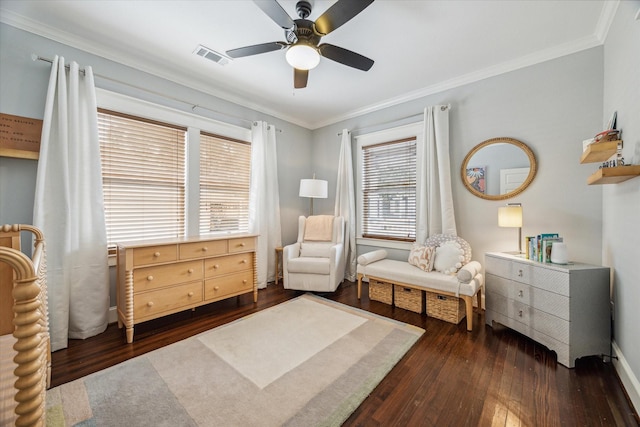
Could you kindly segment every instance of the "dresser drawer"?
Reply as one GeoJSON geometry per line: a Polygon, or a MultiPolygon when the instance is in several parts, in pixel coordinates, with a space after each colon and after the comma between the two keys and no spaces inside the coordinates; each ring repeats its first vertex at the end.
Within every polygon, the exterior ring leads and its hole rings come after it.
{"type": "Polygon", "coordinates": [[[253,251],[255,248],[255,237],[245,237],[239,238],[229,239],[229,247],[228,249],[229,253],[233,253],[249,251],[253,251]]]}
{"type": "Polygon", "coordinates": [[[247,270],[253,268],[253,253],[240,253],[240,254],[218,257],[205,260],[205,277],[212,277],[247,270]]]}
{"type": "Polygon", "coordinates": [[[490,292],[487,290],[485,297],[485,303],[487,310],[491,310],[497,313],[504,315],[508,315],[508,299],[506,296],[496,293],[490,292]]]}
{"type": "Polygon", "coordinates": [[[533,280],[532,284],[536,287],[552,292],[570,297],[570,275],[567,273],[546,268],[538,267],[534,268],[533,280]]]}
{"type": "Polygon", "coordinates": [[[531,327],[532,321],[532,315],[534,310],[528,305],[517,301],[509,300],[509,305],[508,307],[509,311],[508,316],[518,322],[531,327]]]}
{"type": "Polygon", "coordinates": [[[135,248],[133,251],[133,263],[134,267],[148,265],[177,261],[177,249],[176,245],[162,245],[160,246],[154,246],[135,248]]]}
{"type": "Polygon", "coordinates": [[[488,272],[486,275],[486,292],[490,292],[495,293],[502,295],[506,297],[509,296],[509,290],[513,283],[511,280],[504,277],[497,276],[488,272]]]}
{"type": "Polygon", "coordinates": [[[506,278],[511,278],[511,261],[490,256],[485,256],[485,271],[494,275],[506,278]]]}
{"type": "Polygon", "coordinates": [[[511,270],[511,279],[518,282],[529,284],[531,284],[532,270],[532,266],[528,264],[517,262],[513,262],[511,270]]]}
{"type": "Polygon", "coordinates": [[[530,296],[531,288],[528,284],[512,281],[509,287],[509,293],[508,295],[510,299],[529,305],[531,305],[531,298],[530,296]]]}
{"type": "Polygon", "coordinates": [[[244,272],[227,275],[205,280],[205,300],[216,300],[230,295],[249,291],[253,289],[253,271],[244,271],[244,272]]]}
{"type": "Polygon", "coordinates": [[[533,313],[531,324],[534,330],[541,332],[548,336],[566,344],[570,344],[570,322],[539,310],[534,310],[533,313]]]}
{"type": "Polygon", "coordinates": [[[188,243],[181,243],[179,246],[179,257],[181,260],[188,259],[201,258],[209,256],[222,255],[227,253],[227,240],[213,240],[211,241],[204,241],[188,243]]]}
{"type": "Polygon", "coordinates": [[[186,308],[203,301],[203,295],[202,282],[199,281],[143,293],[136,295],[134,301],[134,319],[138,320],[155,317],[159,314],[168,311],[177,311],[181,308],[186,308]]]}
{"type": "Polygon", "coordinates": [[[144,291],[164,287],[170,285],[203,279],[203,260],[190,261],[151,267],[146,267],[134,270],[133,276],[134,282],[134,292],[144,291]]]}
{"type": "Polygon", "coordinates": [[[536,309],[547,313],[565,320],[570,321],[570,300],[568,297],[534,287],[531,287],[531,305],[536,309]]]}

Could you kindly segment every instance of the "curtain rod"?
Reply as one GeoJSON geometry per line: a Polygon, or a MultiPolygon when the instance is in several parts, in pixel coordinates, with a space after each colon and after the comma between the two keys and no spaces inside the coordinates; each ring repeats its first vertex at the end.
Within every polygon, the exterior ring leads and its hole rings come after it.
{"type": "MultiPolygon", "coordinates": [[[[360,132],[367,129],[376,127],[383,126],[399,122],[399,121],[412,119],[422,117],[424,116],[424,113],[420,113],[414,115],[396,119],[382,123],[367,126],[360,128],[355,129],[350,131],[352,134],[356,132],[360,132]]],[[[452,108],[450,104],[440,105],[441,112],[452,108]]],[[[338,132],[337,135],[340,136],[342,135],[342,132],[338,132]]]]}
{"type": "MultiPolygon", "coordinates": [[[[239,120],[250,125],[256,121],[231,115],[206,107],[202,106],[157,92],[125,82],[102,75],[94,73],[94,76],[103,79],[107,80],[133,88],[139,90],[168,99],[183,103],[192,106],[191,109],[193,112],[197,108],[203,109],[232,119],[239,120]]],[[[42,57],[34,53],[35,54],[31,54],[31,59],[34,61],[38,60],[52,64],[54,63],[52,59],[42,57]]],[[[65,65],[65,69],[69,70],[69,65],[65,65]]],[[[84,76],[85,72],[84,69],[80,71],[84,76]]],[[[276,127],[276,131],[281,132],[283,131],[276,127]]]]}

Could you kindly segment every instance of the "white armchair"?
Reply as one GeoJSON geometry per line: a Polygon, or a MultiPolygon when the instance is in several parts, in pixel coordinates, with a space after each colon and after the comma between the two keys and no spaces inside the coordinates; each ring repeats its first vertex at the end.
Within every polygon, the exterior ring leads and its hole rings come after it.
{"type": "Polygon", "coordinates": [[[297,242],[283,247],[283,283],[285,289],[291,289],[322,292],[333,292],[344,279],[345,267],[344,244],[344,218],[321,215],[307,218],[300,215],[297,242]]]}

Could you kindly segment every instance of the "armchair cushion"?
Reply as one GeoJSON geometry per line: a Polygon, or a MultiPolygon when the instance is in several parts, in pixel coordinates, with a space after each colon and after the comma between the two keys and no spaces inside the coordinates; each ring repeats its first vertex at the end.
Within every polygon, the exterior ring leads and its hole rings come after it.
{"type": "Polygon", "coordinates": [[[331,256],[331,248],[334,244],[331,242],[313,242],[305,243],[301,243],[300,256],[303,257],[318,257],[327,258],[331,256]]]}
{"type": "Polygon", "coordinates": [[[325,275],[329,275],[331,271],[330,258],[308,257],[306,258],[300,257],[289,260],[288,265],[288,272],[291,273],[320,274],[325,275]]]}

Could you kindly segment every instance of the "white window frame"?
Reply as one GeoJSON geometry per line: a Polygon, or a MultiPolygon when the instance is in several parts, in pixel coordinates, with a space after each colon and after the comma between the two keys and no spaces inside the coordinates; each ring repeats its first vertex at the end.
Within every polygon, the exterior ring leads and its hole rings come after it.
{"type": "MultiPolygon", "coordinates": [[[[249,142],[251,141],[251,130],[238,126],[229,124],[132,97],[102,89],[96,88],[97,107],[134,116],[187,128],[186,166],[185,223],[185,232],[187,236],[199,236],[199,208],[200,204],[199,185],[200,167],[199,163],[200,145],[200,131],[249,142]]],[[[219,234],[228,234],[228,232],[223,232],[219,234]]]]}
{"type": "MultiPolygon", "coordinates": [[[[414,242],[408,242],[380,239],[367,238],[363,237],[363,216],[364,208],[362,179],[363,181],[363,147],[407,138],[416,137],[417,156],[421,156],[424,149],[423,124],[421,121],[384,130],[361,135],[355,136],[357,153],[356,166],[356,203],[358,221],[357,226],[356,244],[374,247],[408,250],[410,250],[414,242]]],[[[416,191],[421,187],[416,184],[416,191]]],[[[416,169],[420,163],[416,161],[416,169]]]]}

